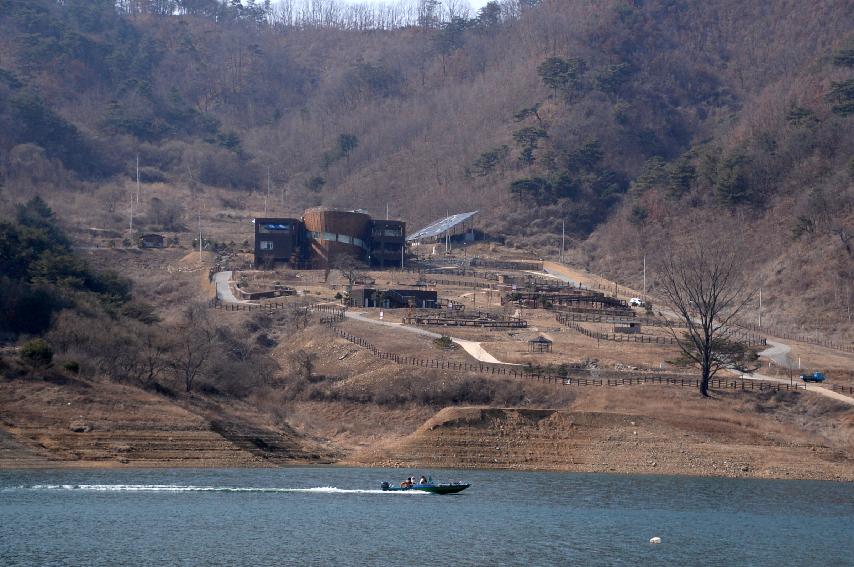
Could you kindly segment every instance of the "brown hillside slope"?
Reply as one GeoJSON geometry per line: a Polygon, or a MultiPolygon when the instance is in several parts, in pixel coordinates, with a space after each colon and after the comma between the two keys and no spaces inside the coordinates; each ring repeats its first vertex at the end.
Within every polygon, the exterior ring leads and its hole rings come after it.
{"type": "Polygon", "coordinates": [[[479,228],[542,256],[556,257],[564,220],[575,260],[628,285],[640,286],[643,256],[651,263],[667,236],[657,228],[696,209],[713,224],[719,217],[735,217],[758,247],[751,267],[763,274],[768,321],[851,341],[852,271],[851,117],[827,96],[852,77],[848,64],[834,62],[851,40],[852,3],[841,0],[754,2],[727,0],[696,2],[602,0],[598,2],[541,1],[521,12],[505,2],[495,26],[472,20],[460,29],[437,26],[362,31],[328,22],[303,26],[271,17],[272,26],[174,13],[130,17],[114,4],[16,0],[0,16],[0,155],[9,156],[0,166],[0,212],[37,193],[58,208],[62,223],[122,232],[128,225],[125,194],[134,186],[137,156],[144,171],[135,227],[142,230],[182,232],[181,243],[193,242],[198,211],[208,239],[239,243],[251,233],[249,219],[263,211],[290,215],[316,204],[382,211],[384,205],[414,228],[448,212],[480,209],[479,228]],[[551,56],[583,59],[586,69],[575,88],[562,94],[544,83],[539,68],[551,56]],[[78,51],[65,37],[85,38],[92,49],[78,51]],[[343,152],[342,137],[359,143],[343,152]],[[166,223],[163,212],[172,210],[175,222],[166,223]]]}
{"type": "Polygon", "coordinates": [[[177,403],[167,398],[122,385],[79,381],[58,384],[32,380],[0,381],[0,469],[34,466],[259,466],[290,463],[329,462],[335,454],[287,427],[274,427],[266,423],[257,414],[240,407],[240,403],[230,402],[227,407],[195,396],[177,403]]]}
{"type": "Polygon", "coordinates": [[[477,407],[443,409],[412,434],[388,446],[364,451],[353,456],[352,462],[382,466],[525,469],[573,471],[790,478],[820,478],[854,480],[854,415],[820,401],[774,396],[758,402],[749,413],[750,399],[733,397],[723,402],[715,417],[698,413],[698,404],[680,399],[669,412],[657,399],[663,392],[646,389],[617,397],[616,403],[597,400],[598,394],[577,402],[571,410],[533,409],[512,409],[477,407]],[[837,418],[841,434],[834,440],[800,430],[792,424],[797,420],[819,422],[837,418]],[[774,407],[779,416],[762,415],[774,407]],[[605,412],[595,407],[622,406],[605,412]],[[629,396],[643,401],[631,404],[629,396]]]}

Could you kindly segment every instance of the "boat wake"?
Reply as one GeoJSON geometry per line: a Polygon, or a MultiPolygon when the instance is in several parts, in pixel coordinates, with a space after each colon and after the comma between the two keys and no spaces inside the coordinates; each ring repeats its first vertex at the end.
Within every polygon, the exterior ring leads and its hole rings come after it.
{"type": "Polygon", "coordinates": [[[345,489],[334,487],[292,488],[264,487],[235,487],[213,486],[173,485],[145,484],[41,484],[29,486],[19,486],[14,489],[20,490],[47,491],[51,490],[60,491],[118,492],[185,493],[207,492],[220,493],[305,493],[328,494],[414,494],[418,491],[394,492],[387,492],[379,490],[345,489]]]}

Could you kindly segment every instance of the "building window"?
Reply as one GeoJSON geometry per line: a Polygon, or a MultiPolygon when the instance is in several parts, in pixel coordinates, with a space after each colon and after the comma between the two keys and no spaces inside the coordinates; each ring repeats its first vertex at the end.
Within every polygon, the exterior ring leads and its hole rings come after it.
{"type": "Polygon", "coordinates": [[[262,223],[258,225],[258,233],[265,234],[276,232],[290,232],[292,228],[290,224],[280,223],[262,223]]]}
{"type": "Polygon", "coordinates": [[[273,242],[271,241],[260,241],[260,247],[259,245],[260,250],[273,250],[273,242]]]}

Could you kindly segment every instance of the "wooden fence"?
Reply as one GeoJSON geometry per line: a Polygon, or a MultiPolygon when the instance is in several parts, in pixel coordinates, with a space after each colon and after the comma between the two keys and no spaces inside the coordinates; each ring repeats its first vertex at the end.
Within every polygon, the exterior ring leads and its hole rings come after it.
{"type": "Polygon", "coordinates": [[[845,352],[854,353],[854,344],[848,345],[832,341],[815,336],[812,336],[785,331],[781,329],[767,326],[762,327],[752,324],[739,324],[738,326],[750,331],[757,332],[763,332],[775,337],[793,341],[825,347],[845,352]]]}
{"type": "Polygon", "coordinates": [[[556,313],[555,317],[558,322],[590,338],[616,342],[628,342],[669,345],[678,344],[676,340],[672,337],[647,336],[634,334],[612,333],[606,333],[589,330],[583,327],[577,322],[569,319],[565,313],[556,313]]]}
{"type": "MultiPolygon", "coordinates": [[[[854,353],[854,344],[845,344],[836,342],[813,335],[794,332],[767,325],[761,327],[755,324],[745,323],[741,323],[734,325],[754,333],[764,333],[773,337],[777,337],[782,339],[820,346],[849,353],[854,353]]],[[[615,294],[619,294],[619,288],[616,286],[605,286],[598,283],[593,283],[587,287],[607,291],[614,290],[615,294]]],[[[659,297],[652,297],[658,302],[666,305],[666,301],[659,297]]],[[[634,292],[628,288],[623,288],[622,291],[628,295],[634,292]]]]}
{"type": "Polygon", "coordinates": [[[327,304],[297,305],[292,303],[280,302],[267,302],[258,304],[236,303],[232,303],[224,302],[219,299],[212,299],[208,301],[208,306],[213,309],[228,311],[273,311],[287,309],[304,309],[313,312],[321,313],[334,316],[334,320],[343,320],[345,308],[341,305],[327,304]]]}
{"type": "MultiPolygon", "coordinates": [[[[594,378],[533,372],[520,368],[507,365],[474,364],[416,357],[383,351],[364,339],[337,327],[331,322],[326,325],[338,336],[369,351],[378,359],[391,361],[398,364],[431,369],[453,370],[530,380],[544,383],[567,386],[622,386],[652,384],[699,388],[700,379],[658,375],[611,378],[594,378]]],[[[723,389],[761,391],[794,391],[805,390],[805,385],[760,382],[751,380],[742,380],[715,378],[710,381],[710,388],[723,389]]]]}
{"type": "MultiPolygon", "coordinates": [[[[624,317],[607,315],[562,311],[556,314],[556,319],[561,323],[596,339],[596,332],[586,330],[577,323],[585,322],[605,324],[636,323],[646,326],[665,328],[687,328],[687,324],[683,322],[651,318],[635,317],[624,317]],[[574,327],[568,324],[572,322],[577,324],[574,327]]],[[[728,327],[724,332],[725,336],[732,337],[751,346],[767,346],[767,338],[751,333],[748,329],[728,327]]],[[[656,340],[643,340],[641,335],[636,342],[643,342],[656,343],[656,340]]],[[[606,337],[607,333],[599,333],[602,340],[616,340],[606,337]]],[[[676,344],[672,337],[664,337],[671,342],[661,344],[676,344]]]]}
{"type": "Polygon", "coordinates": [[[484,289],[492,291],[499,291],[498,284],[486,282],[476,282],[455,280],[437,279],[426,279],[422,281],[429,286],[438,286],[461,287],[472,289],[484,289]]]}
{"type": "Polygon", "coordinates": [[[527,328],[528,322],[520,318],[512,317],[492,317],[488,314],[480,314],[476,317],[471,317],[459,316],[455,317],[430,314],[417,314],[410,317],[403,317],[403,323],[408,324],[443,326],[477,327],[484,328],[527,328]]]}
{"type": "Polygon", "coordinates": [[[845,394],[854,395],[854,386],[846,386],[833,384],[827,386],[830,390],[845,394]]]}

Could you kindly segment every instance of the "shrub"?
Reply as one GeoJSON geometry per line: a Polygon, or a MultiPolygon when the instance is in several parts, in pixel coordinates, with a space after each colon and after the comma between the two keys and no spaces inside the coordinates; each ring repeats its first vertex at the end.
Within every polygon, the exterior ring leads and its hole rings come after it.
{"type": "Polygon", "coordinates": [[[74,360],[68,360],[62,363],[62,367],[66,370],[74,374],[78,374],[80,370],[80,366],[78,362],[74,360]]]}
{"type": "Polygon", "coordinates": [[[43,339],[37,338],[26,342],[21,349],[21,358],[25,363],[34,368],[44,368],[48,366],[52,363],[53,355],[53,350],[49,343],[43,339]]]}

